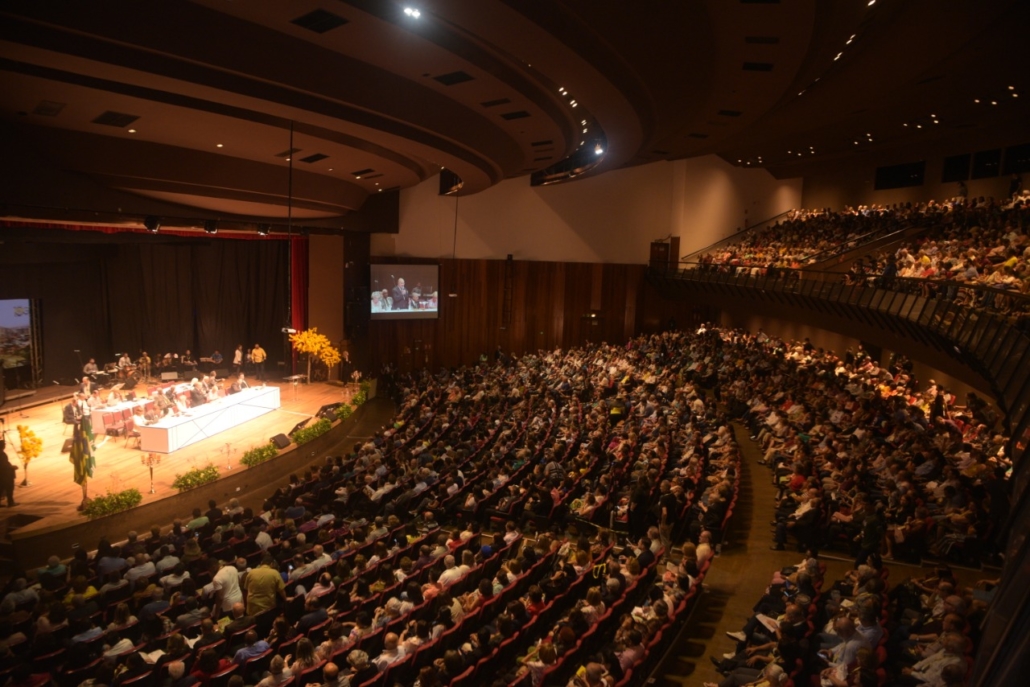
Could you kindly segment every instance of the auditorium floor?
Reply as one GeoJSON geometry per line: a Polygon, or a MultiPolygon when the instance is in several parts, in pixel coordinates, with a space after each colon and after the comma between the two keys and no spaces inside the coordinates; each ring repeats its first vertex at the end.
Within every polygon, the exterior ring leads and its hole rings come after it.
{"type": "MultiPolygon", "coordinates": [[[[708,658],[732,651],[735,642],[724,635],[729,631],[740,631],[771,579],[773,572],[785,566],[797,564],[802,556],[796,551],[771,551],[771,521],[774,508],[775,491],[768,468],[757,463],[762,457],[758,445],[748,439],[749,431],[745,425],[733,423],[742,453],[741,491],[726,537],[729,543],[712,565],[705,579],[705,588],[691,616],[653,676],[658,687],[677,685],[700,685],[704,682],[718,682],[722,677],[708,658]]],[[[827,559],[827,581],[838,579],[851,567],[851,563],[827,559]]]]}

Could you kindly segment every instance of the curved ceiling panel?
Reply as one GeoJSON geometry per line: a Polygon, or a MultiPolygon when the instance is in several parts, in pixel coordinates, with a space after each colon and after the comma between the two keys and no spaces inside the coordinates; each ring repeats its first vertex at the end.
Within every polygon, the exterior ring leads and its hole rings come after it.
{"type": "MultiPolygon", "coordinates": [[[[1017,123],[1030,114],[1022,76],[1018,49],[1030,17],[1030,3],[1002,0],[844,2],[724,0],[652,3],[644,7],[590,0],[419,0],[417,19],[395,0],[285,0],[65,3],[13,0],[0,8],[0,116],[27,137],[22,147],[53,165],[53,178],[108,186],[210,214],[274,217],[290,202],[312,222],[339,227],[335,217],[359,211],[368,196],[413,186],[447,167],[463,180],[461,194],[474,193],[506,179],[556,167],[594,139],[607,140],[604,158],[589,174],[629,165],[715,153],[735,164],[770,167],[778,175],[801,175],[815,163],[912,143],[922,137],[1017,123]],[[972,111],[972,100],[997,92],[1005,98],[992,111],[972,111]],[[901,125],[933,113],[943,119],[932,133],[901,125]]],[[[64,194],[55,182],[50,207],[73,213],[61,199],[87,197],[86,186],[64,194]]]]}

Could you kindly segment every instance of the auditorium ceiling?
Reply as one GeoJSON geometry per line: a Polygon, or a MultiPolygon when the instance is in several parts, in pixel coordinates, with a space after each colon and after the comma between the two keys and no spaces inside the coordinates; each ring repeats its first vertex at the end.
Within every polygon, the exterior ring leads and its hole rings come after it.
{"type": "Polygon", "coordinates": [[[0,5],[0,111],[8,154],[3,214],[85,220],[145,212],[171,217],[281,223],[287,215],[304,226],[340,228],[342,219],[448,169],[462,179],[461,194],[474,193],[510,178],[550,169],[585,149],[599,156],[586,174],[662,160],[717,154],[732,164],[768,168],[778,176],[803,176],[806,165],[993,128],[1019,126],[1030,114],[1030,83],[1025,74],[1025,37],[1030,26],[1030,3],[1013,0],[721,0],[622,2],[591,0],[233,0],[72,2],[27,0],[0,5]]]}

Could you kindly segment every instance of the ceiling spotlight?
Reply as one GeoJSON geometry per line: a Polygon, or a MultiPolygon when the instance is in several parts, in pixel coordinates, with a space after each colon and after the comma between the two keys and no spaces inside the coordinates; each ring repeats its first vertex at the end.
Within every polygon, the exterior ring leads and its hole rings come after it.
{"type": "Polygon", "coordinates": [[[873,6],[876,2],[876,0],[869,0],[867,4],[867,6],[873,6]]]}
{"type": "Polygon", "coordinates": [[[993,101],[992,99],[991,104],[992,105],[997,105],[997,101],[993,101]]]}
{"type": "Polygon", "coordinates": [[[839,60],[843,53],[841,52],[840,52],[835,56],[834,61],[835,61],[839,60]]]}
{"type": "Polygon", "coordinates": [[[136,133],[137,130],[135,129],[128,129],[128,133],[136,133]]]}
{"type": "Polygon", "coordinates": [[[921,124],[917,124],[916,127],[917,129],[921,129],[922,128],[921,124]]]}
{"type": "Polygon", "coordinates": [[[215,220],[206,220],[204,223],[204,231],[207,233],[212,235],[217,234],[218,230],[217,223],[215,220]]]}
{"type": "Polygon", "coordinates": [[[585,128],[583,129],[583,133],[587,133],[589,129],[585,128]]]}
{"type": "Polygon", "coordinates": [[[216,144],[217,149],[218,148],[222,148],[223,146],[223,144],[219,143],[220,144],[216,144]]]}
{"type": "Polygon", "coordinates": [[[160,218],[153,216],[147,216],[144,220],[143,224],[148,231],[152,233],[157,233],[159,230],[161,225],[160,218]]]}
{"type": "Polygon", "coordinates": [[[980,99],[974,99],[974,103],[978,104],[980,103],[980,99]]]}
{"type": "Polygon", "coordinates": [[[855,146],[856,145],[859,145],[859,140],[858,142],[857,140],[853,142],[855,146]]]}
{"type": "Polygon", "coordinates": [[[1018,94],[1014,92],[1011,94],[1013,98],[1018,98],[1018,94]]]}
{"type": "Polygon", "coordinates": [[[600,143],[596,144],[594,151],[596,153],[594,154],[599,156],[603,154],[604,150],[600,143]]]}
{"type": "Polygon", "coordinates": [[[262,236],[268,236],[270,229],[270,224],[257,224],[257,233],[262,236]]]}
{"type": "Polygon", "coordinates": [[[905,127],[907,127],[910,125],[907,123],[903,123],[904,128],[905,127]]]}
{"type": "Polygon", "coordinates": [[[421,15],[420,11],[416,8],[406,7],[404,10],[404,14],[409,17],[414,19],[418,19],[421,15]]]}

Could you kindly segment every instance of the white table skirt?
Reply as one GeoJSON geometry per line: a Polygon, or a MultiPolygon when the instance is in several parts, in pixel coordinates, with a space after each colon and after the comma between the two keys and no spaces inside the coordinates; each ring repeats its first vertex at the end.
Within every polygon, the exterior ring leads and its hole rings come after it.
{"type": "Polygon", "coordinates": [[[141,449],[148,452],[169,453],[245,423],[280,407],[280,391],[278,387],[253,387],[189,410],[177,416],[166,417],[154,424],[137,427],[141,437],[141,449]]]}

